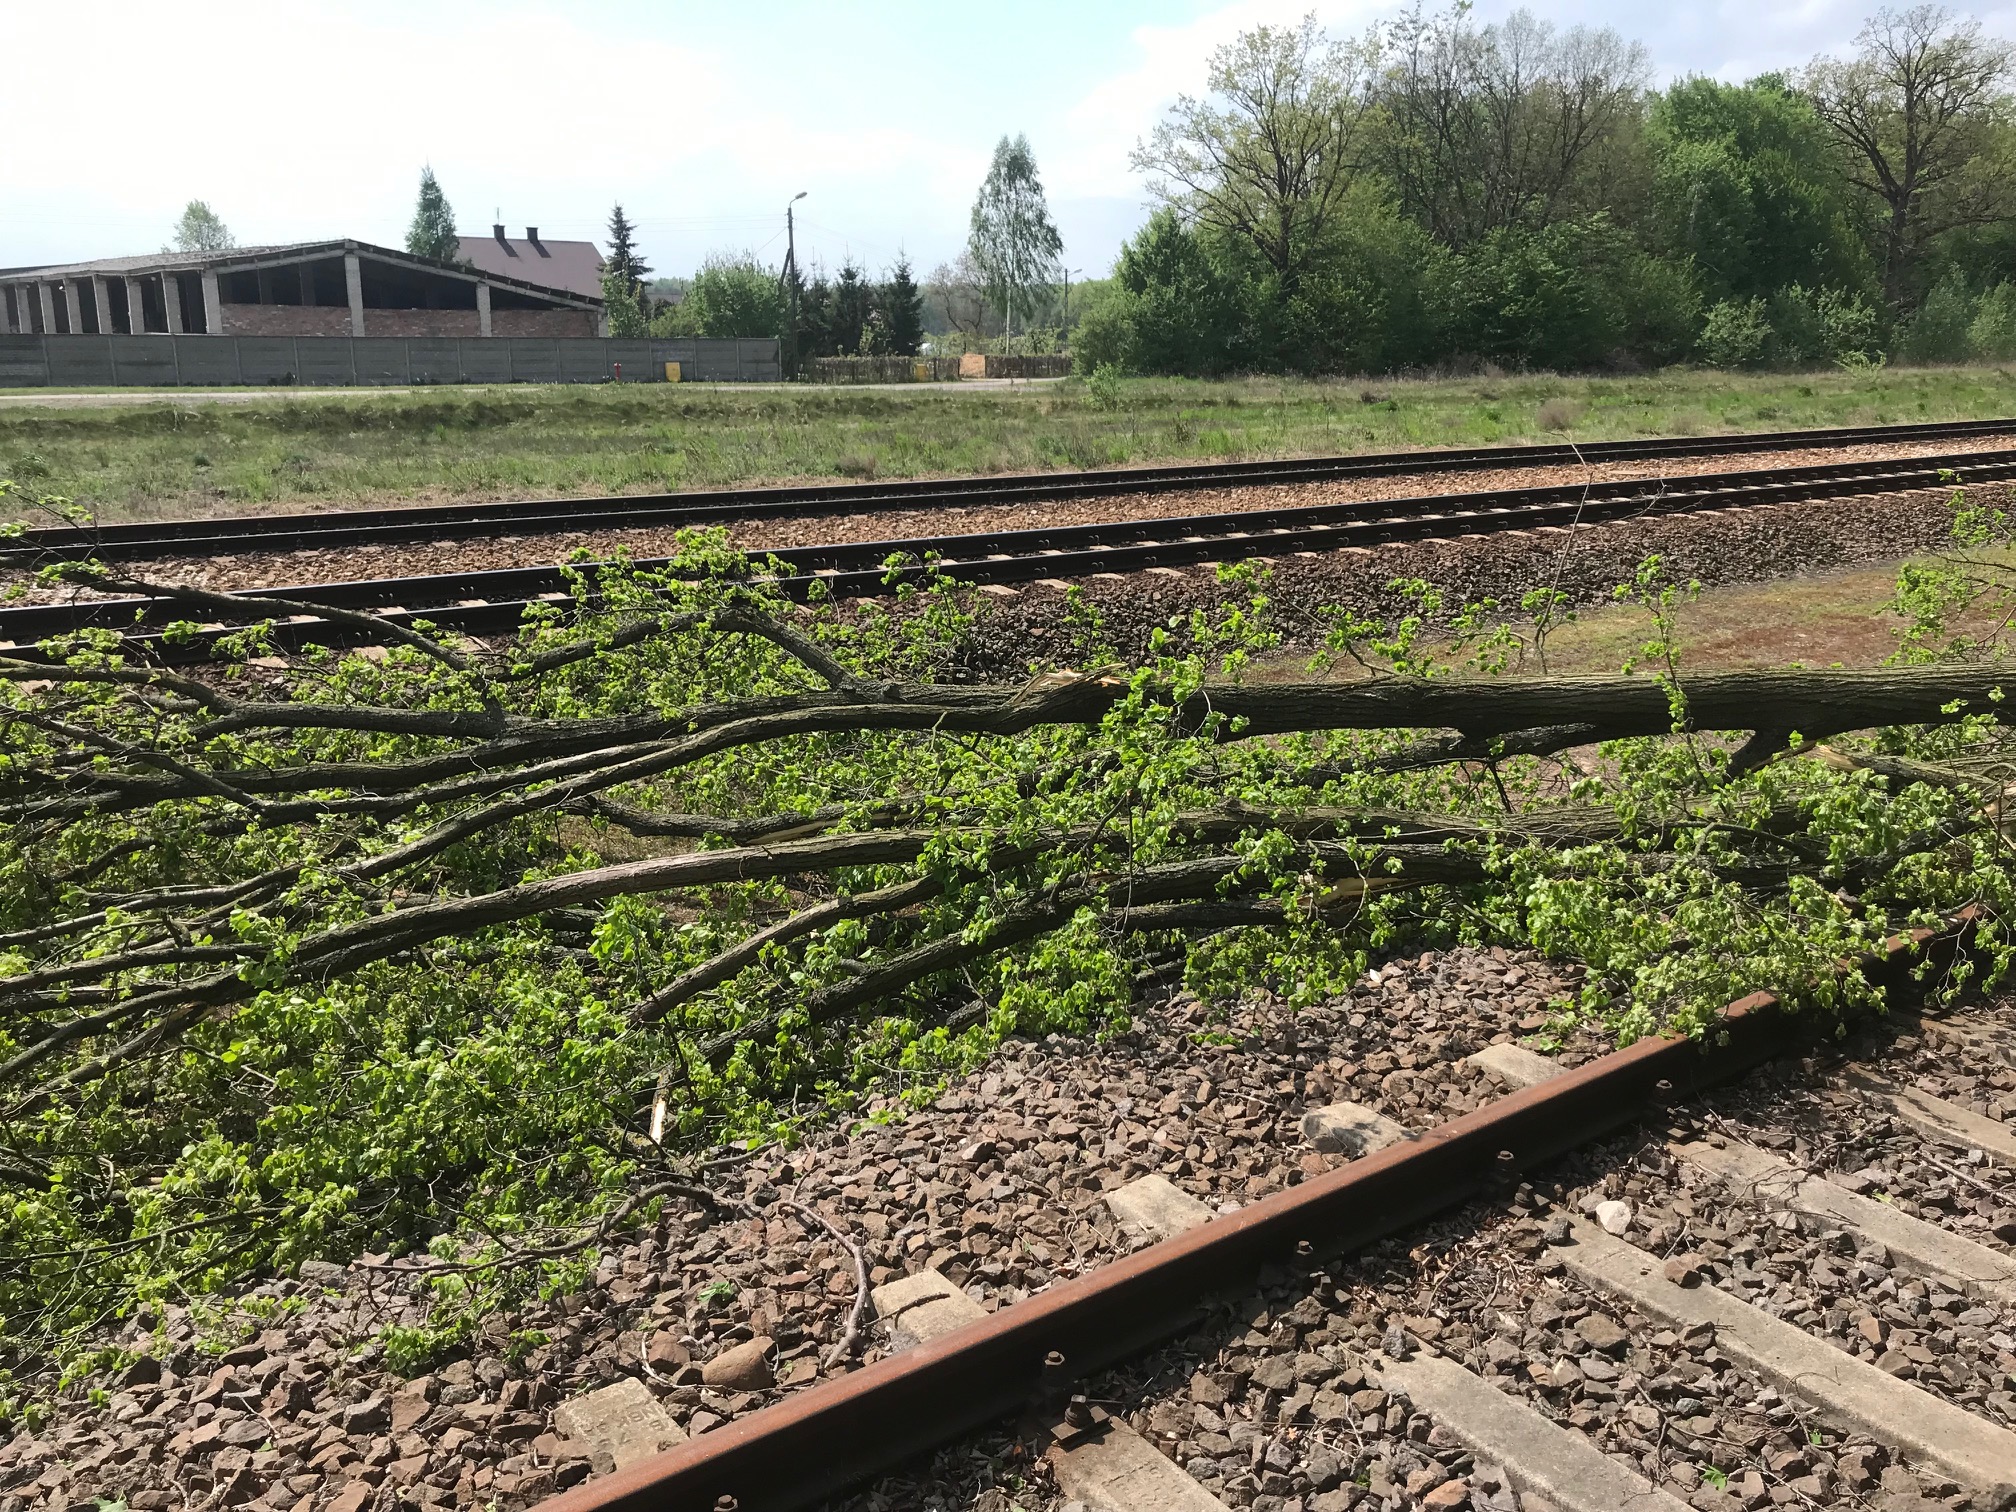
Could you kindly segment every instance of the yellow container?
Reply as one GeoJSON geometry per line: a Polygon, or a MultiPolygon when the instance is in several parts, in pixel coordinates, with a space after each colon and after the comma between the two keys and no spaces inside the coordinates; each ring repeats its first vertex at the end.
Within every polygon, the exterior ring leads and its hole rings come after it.
{"type": "Polygon", "coordinates": [[[929,382],[931,378],[931,367],[929,363],[924,361],[919,361],[913,364],[913,381],[920,382],[929,382]]]}
{"type": "Polygon", "coordinates": [[[676,361],[669,361],[664,364],[665,372],[665,381],[669,383],[678,383],[682,381],[681,363],[676,361]]]}

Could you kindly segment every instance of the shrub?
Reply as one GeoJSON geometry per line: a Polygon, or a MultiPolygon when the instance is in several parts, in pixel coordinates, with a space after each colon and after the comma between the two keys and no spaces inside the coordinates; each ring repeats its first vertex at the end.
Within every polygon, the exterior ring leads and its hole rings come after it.
{"type": "Polygon", "coordinates": [[[758,262],[752,254],[712,254],[694,277],[686,302],[699,335],[714,339],[781,336],[789,312],[775,273],[758,262]]]}
{"type": "Polygon", "coordinates": [[[1898,355],[1914,363],[1950,363],[1963,361],[1969,354],[1970,328],[1975,317],[1975,303],[1957,270],[1934,286],[1904,332],[1898,355]]]}
{"type": "Polygon", "coordinates": [[[1982,295],[1968,333],[1968,344],[1971,356],[2000,362],[2016,358],[2016,286],[2003,281],[1982,295]]]}
{"type": "Polygon", "coordinates": [[[1710,309],[1703,324],[1699,345],[1703,358],[1713,366],[1728,369],[1748,369],[1762,367],[1768,358],[1773,333],[1765,302],[1757,297],[1747,300],[1724,300],[1710,309]]]}

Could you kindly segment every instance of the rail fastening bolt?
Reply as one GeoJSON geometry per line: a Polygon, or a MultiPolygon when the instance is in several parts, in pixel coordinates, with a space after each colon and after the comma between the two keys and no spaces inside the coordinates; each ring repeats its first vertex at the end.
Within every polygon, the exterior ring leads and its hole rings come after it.
{"type": "Polygon", "coordinates": [[[1046,1353],[1043,1362],[1044,1370],[1053,1371],[1061,1370],[1066,1362],[1065,1357],[1060,1351],[1052,1350],[1046,1353]]]}
{"type": "Polygon", "coordinates": [[[1092,1419],[1091,1409],[1088,1399],[1082,1395],[1074,1395],[1070,1399],[1065,1412],[1065,1421],[1075,1428],[1084,1428],[1090,1426],[1092,1419]]]}
{"type": "Polygon", "coordinates": [[[739,1502],[737,1498],[731,1495],[722,1495],[716,1499],[714,1506],[714,1512],[739,1512],[739,1502]]]}

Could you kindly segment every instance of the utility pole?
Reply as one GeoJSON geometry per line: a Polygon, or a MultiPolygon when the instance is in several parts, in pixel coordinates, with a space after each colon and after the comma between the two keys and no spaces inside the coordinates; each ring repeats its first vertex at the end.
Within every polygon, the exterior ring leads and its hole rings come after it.
{"type": "Polygon", "coordinates": [[[796,378],[798,367],[799,295],[798,289],[799,281],[795,260],[795,235],[794,208],[797,201],[807,197],[808,191],[799,191],[787,205],[787,255],[785,271],[788,312],[788,335],[786,343],[787,372],[789,376],[796,378]]]}
{"type": "Polygon", "coordinates": [[[1070,283],[1072,275],[1084,271],[1063,268],[1063,311],[1061,325],[1061,335],[1068,346],[1070,326],[1070,283]]]}

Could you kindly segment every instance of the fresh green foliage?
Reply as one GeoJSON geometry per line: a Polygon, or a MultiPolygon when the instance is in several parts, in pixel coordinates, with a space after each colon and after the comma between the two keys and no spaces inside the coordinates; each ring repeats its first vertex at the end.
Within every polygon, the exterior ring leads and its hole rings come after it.
{"type": "Polygon", "coordinates": [[[460,245],[453,211],[431,168],[423,166],[414,214],[405,239],[406,250],[416,256],[445,261],[458,259],[460,245]]]}
{"type": "Polygon", "coordinates": [[[612,267],[604,270],[601,281],[609,336],[622,339],[637,339],[651,335],[651,321],[642,308],[634,286],[612,267]]]}
{"type": "Polygon", "coordinates": [[[783,332],[789,312],[777,273],[761,264],[752,254],[716,254],[706,261],[693,279],[681,308],[697,335],[714,339],[777,336],[783,332]]]}
{"type": "MultiPolygon", "coordinates": [[[[568,1279],[720,1145],[786,1138],[880,1085],[923,1094],[1011,1034],[1104,1033],[1127,1023],[1145,967],[1220,1001],[1264,984],[1299,1005],[1343,989],[1374,955],[1427,942],[1517,941],[1590,966],[1581,1012],[1620,1035],[1710,1031],[1721,1004],[1763,986],[1826,1016],[1868,997],[1835,963],[1972,903],[1991,974],[2006,970],[2011,887],[1992,785],[1973,775],[2009,754],[1991,713],[1805,743],[1789,730],[1758,746],[1692,727],[1700,692],[1678,668],[1672,610],[1686,592],[1650,560],[1620,593],[1644,613],[1650,720],[1577,756],[1595,735],[1443,746],[1405,711],[1457,680],[1464,709],[1543,652],[1562,605],[1542,590],[1516,614],[1409,586],[1417,611],[1389,625],[1337,614],[1322,660],[1347,680],[1287,689],[1244,681],[1253,658],[1277,650],[1264,574],[1228,569],[1235,607],[1171,622],[1138,668],[1116,666],[1090,600],[1067,606],[1079,667],[992,689],[962,674],[985,605],[928,576],[878,606],[793,608],[714,535],[691,534],[668,572],[580,569],[573,606],[538,610],[515,643],[492,652],[383,628],[383,655],[304,654],[271,666],[269,633],[253,624],[226,640],[227,665],[197,680],[141,666],[100,633],[49,649],[55,665],[1,661],[0,1088],[0,1302],[10,1368],[95,1348],[99,1324],[163,1296],[214,1292],[256,1272],[381,1248],[434,1256],[432,1321],[387,1337],[388,1358],[416,1368],[505,1297],[568,1279]],[[1310,714],[1370,697],[1369,717],[1310,714]]],[[[1908,659],[1994,688],[1997,645],[1944,633],[1988,592],[1954,577],[1907,582],[1908,659]]],[[[1967,513],[1966,541],[1996,540],[2001,517],[1967,513]]],[[[115,583],[77,565],[44,575],[115,583]]]]}
{"type": "Polygon", "coordinates": [[[968,248],[992,304],[1002,312],[1008,334],[1013,335],[1018,314],[1025,323],[1060,278],[1062,242],[1051,216],[1027,136],[1002,137],[971,211],[968,248]]]}
{"type": "Polygon", "coordinates": [[[1698,356],[1726,368],[1874,365],[1895,350],[1911,360],[1959,360],[1966,335],[1949,319],[1908,321],[1946,273],[1968,294],[2016,274],[2010,48],[1935,6],[1876,15],[1847,62],[1819,59],[1797,84],[1772,74],[1738,85],[1691,77],[1655,93],[1645,51],[1608,28],[1561,31],[1523,11],[1482,25],[1465,2],[1435,12],[1418,3],[1353,40],[1328,36],[1312,16],[1295,27],[1259,26],[1212,52],[1204,97],[1181,96],[1132,157],[1169,213],[1140,230],[1119,260],[1123,296],[1096,305],[1084,327],[1084,369],[1119,361],[1143,372],[1212,374],[1230,369],[1378,373],[1442,364],[1584,371],[1657,365],[1698,356]]]}
{"type": "Polygon", "coordinates": [[[186,206],[171,233],[171,245],[162,249],[184,252],[216,252],[232,250],[237,245],[231,232],[218,214],[204,200],[192,199],[186,206]]]}

